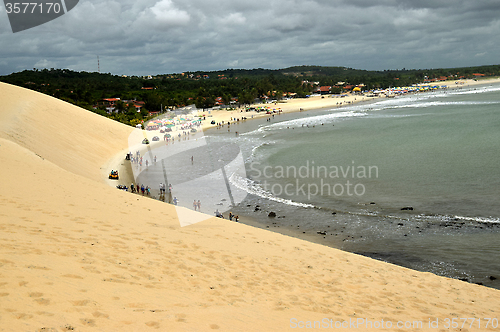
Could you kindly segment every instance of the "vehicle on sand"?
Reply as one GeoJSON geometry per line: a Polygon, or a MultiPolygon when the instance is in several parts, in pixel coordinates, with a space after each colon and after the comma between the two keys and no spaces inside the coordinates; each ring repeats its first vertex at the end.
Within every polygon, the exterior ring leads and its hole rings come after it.
{"type": "Polygon", "coordinates": [[[111,170],[110,174],[109,175],[109,179],[118,180],[119,178],[118,171],[114,170],[111,170]]]}

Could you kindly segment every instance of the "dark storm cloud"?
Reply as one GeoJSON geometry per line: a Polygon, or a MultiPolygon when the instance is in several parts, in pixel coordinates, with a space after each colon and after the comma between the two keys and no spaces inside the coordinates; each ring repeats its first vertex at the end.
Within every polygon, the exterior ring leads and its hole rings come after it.
{"type": "Polygon", "coordinates": [[[258,0],[251,1],[161,0],[131,1],[81,0],[73,10],[64,16],[42,26],[14,34],[10,30],[5,9],[0,7],[0,74],[34,68],[66,68],[89,71],[97,70],[97,54],[101,61],[101,71],[119,74],[136,74],[140,75],[198,70],[210,70],[230,68],[280,68],[288,66],[308,64],[351,67],[365,69],[428,68],[498,64],[499,47],[496,42],[500,29],[500,3],[496,1],[409,1],[383,0],[379,1],[357,0],[346,1],[314,0],[299,1],[289,0],[268,1],[258,0]]]}

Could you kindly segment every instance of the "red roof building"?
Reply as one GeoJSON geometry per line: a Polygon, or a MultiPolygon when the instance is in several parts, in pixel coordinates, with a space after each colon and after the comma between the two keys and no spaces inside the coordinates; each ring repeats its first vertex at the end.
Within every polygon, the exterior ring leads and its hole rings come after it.
{"type": "Polygon", "coordinates": [[[331,92],[331,88],[333,87],[329,86],[322,86],[318,87],[315,91],[316,93],[325,94],[330,94],[331,92]]]}

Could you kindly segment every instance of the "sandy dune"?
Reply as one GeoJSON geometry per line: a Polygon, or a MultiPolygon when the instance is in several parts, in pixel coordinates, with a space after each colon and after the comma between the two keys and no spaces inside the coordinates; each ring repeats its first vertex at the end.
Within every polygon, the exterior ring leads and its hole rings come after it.
{"type": "MultiPolygon", "coordinates": [[[[481,318],[481,328],[475,323],[469,328],[470,320],[462,331],[486,330],[484,318],[500,318],[500,291],[415,271],[244,225],[215,218],[181,229],[171,205],[117,190],[106,184],[103,166],[126,149],[129,128],[52,98],[24,89],[0,83],[0,146],[2,182],[0,197],[0,331],[193,331],[285,331],[302,322],[324,320],[345,321],[368,318],[373,323],[390,321],[395,331],[397,321],[422,321],[422,328],[398,330],[429,330],[429,319],[439,319],[439,331],[445,330],[446,318],[481,318]]],[[[362,325],[358,330],[371,330],[362,325]]]]}

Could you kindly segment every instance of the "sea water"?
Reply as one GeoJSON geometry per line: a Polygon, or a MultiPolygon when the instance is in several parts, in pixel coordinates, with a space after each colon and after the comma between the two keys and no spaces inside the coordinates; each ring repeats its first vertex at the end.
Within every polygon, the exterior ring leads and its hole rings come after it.
{"type": "Polygon", "coordinates": [[[248,121],[232,128],[207,133],[209,140],[239,144],[245,159],[246,177],[234,176],[229,180],[249,193],[233,212],[256,219],[260,226],[298,236],[316,236],[318,242],[419,270],[500,288],[500,267],[497,262],[500,255],[500,129],[500,84],[438,91],[378,100],[368,104],[357,104],[341,108],[272,116],[265,120],[248,121]],[[269,218],[269,212],[275,212],[277,217],[269,218]]]}

